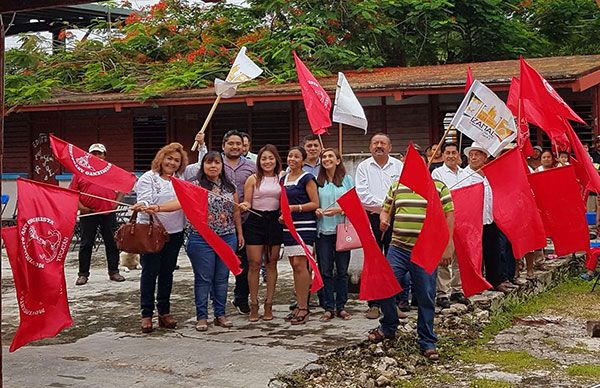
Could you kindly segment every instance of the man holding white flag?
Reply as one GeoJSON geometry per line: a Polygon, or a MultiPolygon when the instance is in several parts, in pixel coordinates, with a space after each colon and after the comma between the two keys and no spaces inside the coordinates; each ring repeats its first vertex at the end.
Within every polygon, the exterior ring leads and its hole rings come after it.
{"type": "Polygon", "coordinates": [[[215,91],[217,95],[223,98],[230,98],[234,96],[237,90],[238,85],[242,83],[253,79],[259,76],[263,70],[254,63],[246,54],[246,47],[242,47],[239,52],[226,79],[227,80],[215,79],[215,91]]]}
{"type": "Polygon", "coordinates": [[[368,123],[363,109],[358,99],[351,88],[345,76],[342,72],[338,72],[338,77],[333,115],[333,121],[342,124],[346,124],[363,129],[366,135],[368,123]]]}
{"type": "Polygon", "coordinates": [[[491,155],[496,156],[506,145],[510,143],[516,138],[517,132],[515,120],[510,110],[499,97],[479,81],[475,80],[457,111],[450,125],[456,128],[488,151],[491,155]]]}

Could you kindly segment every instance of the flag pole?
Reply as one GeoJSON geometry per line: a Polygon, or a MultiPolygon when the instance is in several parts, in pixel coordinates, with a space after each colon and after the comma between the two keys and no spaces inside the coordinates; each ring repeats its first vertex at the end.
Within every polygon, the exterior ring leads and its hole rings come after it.
{"type": "Polygon", "coordinates": [[[439,142],[436,149],[436,152],[432,153],[432,154],[428,161],[428,167],[430,166],[435,156],[435,153],[440,149],[441,145],[445,139],[447,135],[450,128],[450,124],[447,129],[444,132],[444,133],[439,142]]]}
{"type": "MultiPolygon", "coordinates": [[[[200,133],[204,133],[216,109],[220,101],[221,97],[219,94],[215,100],[208,114],[202,127],[199,132],[200,133]]],[[[191,149],[192,151],[196,151],[197,148],[199,144],[196,140],[191,149]]]]}
{"type": "Polygon", "coordinates": [[[322,149],[324,149],[324,146],[321,135],[319,133],[318,137],[320,142],[321,148],[322,149]]]}
{"type": "Polygon", "coordinates": [[[339,132],[338,133],[338,149],[341,156],[343,153],[343,144],[342,129],[343,125],[342,123],[338,123],[339,132]]]}
{"type": "Polygon", "coordinates": [[[132,206],[132,204],[121,202],[98,196],[83,192],[79,192],[80,195],[83,195],[98,199],[113,203],[120,205],[123,205],[128,207],[132,206]]]}

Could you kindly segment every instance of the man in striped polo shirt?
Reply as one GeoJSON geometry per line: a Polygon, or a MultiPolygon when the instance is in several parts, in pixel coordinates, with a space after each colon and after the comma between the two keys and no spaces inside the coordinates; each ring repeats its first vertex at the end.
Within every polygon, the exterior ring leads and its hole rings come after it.
{"type": "MultiPolygon", "coordinates": [[[[429,275],[424,269],[410,261],[411,251],[415,244],[425,221],[427,201],[407,187],[399,182],[394,182],[390,188],[385,199],[380,217],[380,228],[383,232],[390,226],[390,212],[394,214],[391,245],[387,255],[387,259],[398,281],[403,288],[408,287],[403,282],[408,271],[411,275],[413,291],[418,303],[418,319],[417,324],[418,342],[422,352],[428,359],[435,360],[439,358],[436,348],[437,337],[433,330],[433,324],[435,312],[436,284],[437,270],[429,275]]],[[[380,320],[380,327],[369,332],[369,341],[378,342],[386,338],[394,338],[399,322],[395,299],[391,297],[380,301],[380,306],[383,316],[380,320]]],[[[442,255],[442,264],[448,265],[453,254],[452,233],[454,218],[454,208],[450,193],[445,184],[439,181],[434,181],[443,207],[450,234],[448,245],[442,255]]]]}

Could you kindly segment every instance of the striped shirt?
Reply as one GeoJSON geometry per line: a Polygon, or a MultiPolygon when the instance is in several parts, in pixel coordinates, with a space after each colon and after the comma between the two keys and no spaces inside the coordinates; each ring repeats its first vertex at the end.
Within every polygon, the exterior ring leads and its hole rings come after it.
{"type": "MultiPolygon", "coordinates": [[[[411,249],[415,244],[418,237],[423,226],[426,214],[427,201],[422,197],[404,185],[396,181],[390,188],[384,201],[383,210],[388,213],[391,211],[392,206],[394,206],[394,213],[393,229],[391,245],[407,249],[411,249]]],[[[442,205],[445,214],[454,210],[453,204],[448,187],[441,182],[436,180],[434,182],[438,192],[442,205]]]]}

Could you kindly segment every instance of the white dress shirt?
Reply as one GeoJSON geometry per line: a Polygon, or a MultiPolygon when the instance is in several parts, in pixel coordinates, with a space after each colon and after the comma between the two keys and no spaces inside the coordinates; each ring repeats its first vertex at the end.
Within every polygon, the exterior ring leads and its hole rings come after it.
{"type": "Polygon", "coordinates": [[[433,170],[432,174],[432,179],[441,181],[450,189],[456,188],[458,186],[457,183],[459,182],[458,177],[463,168],[457,167],[456,173],[451,169],[444,163],[443,165],[433,170]]]}
{"type": "Polygon", "coordinates": [[[467,186],[481,182],[483,182],[484,188],[484,195],[483,218],[483,224],[486,225],[493,223],[494,220],[493,215],[493,199],[492,190],[487,179],[483,176],[473,171],[470,166],[468,166],[462,170],[458,177],[459,184],[455,188],[467,186]]]}
{"type": "Polygon", "coordinates": [[[355,182],[356,191],[365,210],[372,211],[379,213],[383,204],[386,195],[392,183],[398,180],[402,171],[403,163],[399,160],[390,156],[385,164],[382,168],[372,156],[361,162],[356,169],[355,182]]]}

